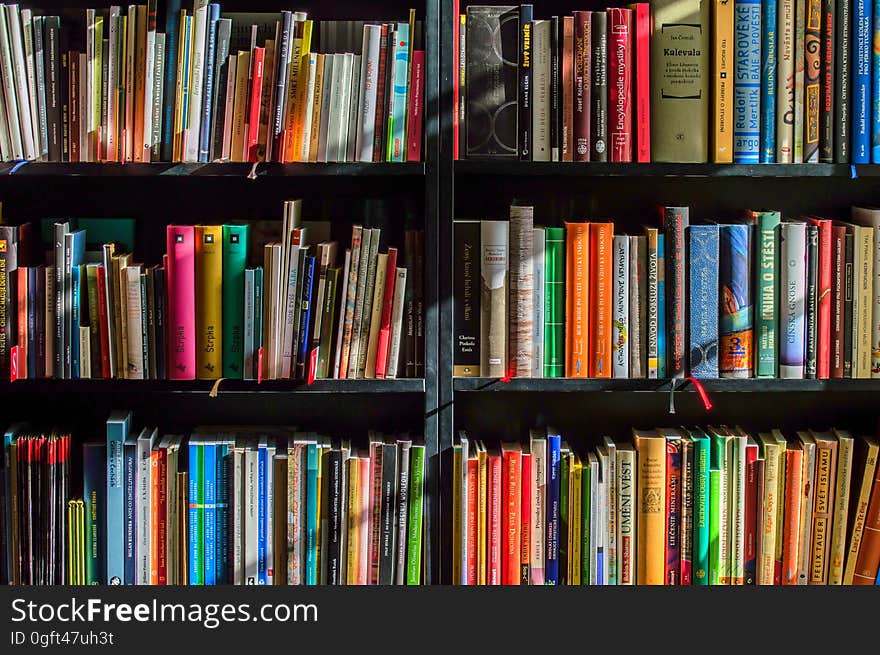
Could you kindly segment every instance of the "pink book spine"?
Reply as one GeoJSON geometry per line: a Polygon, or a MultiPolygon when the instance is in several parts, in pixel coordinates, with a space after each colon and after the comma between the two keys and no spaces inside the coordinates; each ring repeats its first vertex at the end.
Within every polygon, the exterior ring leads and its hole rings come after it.
{"type": "Polygon", "coordinates": [[[634,80],[636,121],[635,125],[636,143],[636,160],[640,163],[647,163],[651,161],[650,152],[650,15],[649,3],[644,2],[634,4],[635,18],[635,76],[634,80]]]}
{"type": "Polygon", "coordinates": [[[487,581],[489,585],[502,585],[501,575],[502,569],[502,537],[501,530],[502,520],[501,469],[501,455],[492,453],[489,457],[488,486],[488,521],[489,525],[488,540],[489,549],[488,556],[488,572],[487,581]]]}
{"type": "Polygon", "coordinates": [[[411,93],[408,111],[407,124],[408,128],[407,141],[407,161],[416,162],[421,161],[422,128],[423,123],[424,85],[425,50],[414,50],[412,54],[411,93]]]}
{"type": "Polygon", "coordinates": [[[169,297],[169,328],[167,375],[169,379],[180,380],[190,380],[195,378],[195,295],[194,244],[195,232],[193,226],[183,226],[169,225],[167,229],[167,270],[169,297]]]}
{"type": "Polygon", "coordinates": [[[390,247],[388,251],[387,268],[385,289],[383,293],[383,305],[377,351],[376,372],[376,378],[385,378],[387,370],[390,340],[394,286],[396,276],[397,248],[390,247]]]}
{"type": "Polygon", "coordinates": [[[360,470],[359,474],[361,489],[361,516],[359,534],[359,567],[357,579],[357,585],[370,585],[370,570],[371,566],[370,547],[370,523],[372,500],[370,491],[371,485],[370,467],[371,461],[369,457],[362,457],[359,462],[360,470]]]}
{"type": "Polygon", "coordinates": [[[608,10],[609,25],[608,46],[609,126],[612,162],[632,162],[632,10],[623,8],[612,8],[608,10]]]}

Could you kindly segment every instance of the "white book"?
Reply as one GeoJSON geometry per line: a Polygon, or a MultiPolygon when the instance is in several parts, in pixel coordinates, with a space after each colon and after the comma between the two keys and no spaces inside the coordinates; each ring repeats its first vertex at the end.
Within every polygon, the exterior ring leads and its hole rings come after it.
{"type": "Polygon", "coordinates": [[[356,146],[357,161],[364,162],[371,162],[373,157],[373,147],[375,131],[375,121],[377,97],[378,75],[380,60],[381,25],[368,24],[364,25],[360,77],[360,84],[356,146]]]}
{"type": "Polygon", "coordinates": [[[244,500],[242,508],[244,518],[243,523],[243,551],[244,585],[257,585],[259,576],[258,545],[259,530],[258,509],[259,492],[258,453],[253,447],[248,447],[244,454],[244,469],[243,492],[244,500]]]}
{"type": "Polygon", "coordinates": [[[730,482],[730,516],[734,518],[731,523],[730,541],[731,545],[731,584],[743,584],[745,577],[744,565],[745,559],[745,523],[746,497],[745,493],[746,475],[746,448],[748,437],[743,434],[736,434],[731,441],[731,448],[729,452],[733,452],[733,465],[730,469],[733,473],[730,482]]]}
{"type": "Polygon", "coordinates": [[[7,28],[10,38],[10,46],[13,57],[13,75],[17,105],[18,118],[20,125],[24,158],[28,160],[35,160],[36,154],[33,126],[31,118],[30,103],[28,88],[28,79],[26,67],[19,9],[18,5],[5,5],[7,28]]]}
{"type": "MultiPolygon", "coordinates": [[[[89,123],[87,119],[90,110],[89,93],[79,93],[79,106],[80,116],[84,118],[79,122],[79,132],[78,136],[80,145],[79,152],[80,162],[86,162],[91,161],[89,143],[89,123]]],[[[80,53],[79,60],[79,64],[80,80],[87,80],[91,68],[89,60],[88,53],[80,53]]]]}
{"type": "Polygon", "coordinates": [[[546,494],[547,442],[544,433],[540,430],[530,430],[530,449],[532,460],[530,485],[532,501],[530,511],[531,540],[530,553],[530,584],[535,585],[544,585],[545,543],[545,533],[546,529],[545,516],[546,494]]]}
{"type": "Polygon", "coordinates": [[[127,379],[144,379],[143,336],[142,314],[141,309],[142,304],[141,279],[141,265],[133,265],[125,268],[128,318],[127,317],[128,333],[127,343],[128,347],[128,369],[125,374],[127,379]]]}
{"type": "Polygon", "coordinates": [[[302,142],[301,151],[299,155],[299,161],[307,162],[309,158],[310,143],[312,137],[311,132],[313,117],[313,109],[316,79],[317,63],[317,53],[310,53],[309,56],[306,79],[304,112],[302,142]]]}
{"type": "Polygon", "coordinates": [[[48,126],[45,63],[46,43],[44,33],[44,17],[40,16],[33,18],[34,58],[37,95],[37,113],[39,128],[38,132],[40,145],[38,156],[44,162],[48,157],[48,126]]]}
{"type": "Polygon", "coordinates": [[[151,581],[151,529],[152,465],[151,458],[152,448],[158,435],[157,429],[150,432],[148,428],[143,428],[137,440],[136,472],[135,543],[135,580],[137,585],[149,585],[151,581]]]}
{"type": "MultiPolygon", "coordinates": [[[[533,207],[514,205],[509,210],[510,219],[508,225],[501,223],[500,228],[509,228],[509,271],[508,338],[506,372],[516,377],[530,377],[534,371],[532,359],[534,344],[534,299],[533,230],[533,207]]],[[[483,246],[499,242],[483,240],[483,246]]]]}
{"type": "Polygon", "coordinates": [[[588,520],[590,525],[589,554],[589,578],[587,582],[591,585],[597,584],[597,556],[599,544],[600,509],[601,503],[601,488],[599,474],[599,462],[594,453],[588,453],[588,459],[590,470],[590,496],[595,500],[590,507],[590,516],[581,518],[584,522],[588,520]]]}
{"type": "Polygon", "coordinates": [[[0,71],[2,79],[4,102],[4,115],[5,123],[8,129],[9,147],[8,151],[10,158],[18,160],[24,158],[21,129],[18,113],[14,75],[13,57],[7,22],[7,13],[4,6],[0,6],[0,71]]]}
{"type": "Polygon", "coordinates": [[[162,111],[164,95],[165,52],[166,38],[165,34],[157,32],[155,38],[154,74],[153,78],[152,93],[153,98],[151,118],[152,127],[150,140],[145,140],[149,145],[149,153],[145,153],[145,161],[159,160],[159,153],[161,146],[161,139],[162,111]]]}
{"type": "Polygon", "coordinates": [[[227,76],[227,85],[225,99],[223,137],[220,161],[229,161],[231,156],[231,138],[232,134],[233,110],[235,90],[237,59],[237,55],[229,55],[227,62],[228,75],[227,76]]]}
{"type": "MultiPolygon", "coordinates": [[[[0,157],[5,162],[11,161],[13,158],[12,148],[10,138],[8,120],[5,103],[0,102],[0,157]]],[[[2,85],[0,85],[0,99],[3,96],[2,85]]],[[[2,52],[0,52],[0,61],[3,57],[2,52]]],[[[0,78],[2,78],[2,70],[0,70],[0,78]]],[[[0,11],[1,16],[4,12],[0,11]]],[[[0,64],[1,69],[3,64],[0,64]]]]}
{"type": "Polygon", "coordinates": [[[230,504],[230,509],[232,517],[233,569],[232,584],[237,585],[244,585],[244,527],[243,522],[245,508],[244,497],[244,464],[245,450],[240,447],[235,447],[232,451],[232,496],[230,504]]]}
{"type": "Polygon", "coordinates": [[[339,123],[338,129],[339,129],[337,145],[336,161],[341,162],[345,161],[346,154],[350,106],[352,67],[353,67],[353,53],[344,53],[342,56],[343,67],[342,68],[343,73],[341,78],[337,77],[337,81],[339,85],[338,107],[339,123]]]}
{"type": "Polygon", "coordinates": [[[392,316],[390,344],[387,368],[384,376],[389,379],[393,379],[397,377],[402,330],[403,330],[403,312],[405,304],[405,292],[407,272],[407,268],[397,268],[392,308],[392,316]]]}
{"type": "Polygon", "coordinates": [[[186,123],[187,129],[184,158],[184,162],[198,162],[204,85],[206,40],[208,5],[208,0],[198,0],[194,13],[193,28],[192,55],[191,59],[188,115],[186,123]]]}
{"type": "MultiPolygon", "coordinates": [[[[143,114],[144,118],[143,135],[143,143],[138,144],[141,154],[142,161],[149,163],[151,159],[151,152],[153,136],[154,86],[156,50],[156,30],[148,28],[146,32],[145,59],[143,114]]],[[[193,102],[192,106],[199,107],[199,126],[201,122],[201,102],[193,102]]],[[[207,24],[207,6],[205,7],[204,20],[207,24]]],[[[204,44],[201,63],[204,70],[204,44]]],[[[199,101],[204,93],[199,88],[199,101]]],[[[194,146],[198,149],[198,137],[194,146]]],[[[196,162],[198,156],[196,151],[196,162]]],[[[202,76],[202,85],[204,84],[202,76]]]]}
{"type": "MultiPolygon", "coordinates": [[[[852,207],[851,212],[851,220],[858,225],[871,228],[873,233],[873,270],[872,293],[873,299],[871,315],[871,377],[876,378],[880,377],[880,208],[852,207]]],[[[854,307],[853,316],[858,316],[854,307]]],[[[853,250],[859,250],[857,246],[853,250]]],[[[853,357],[854,363],[857,358],[853,357]]],[[[858,294],[854,293],[854,298],[858,294]]],[[[854,323],[858,322],[854,318],[854,323]]]]}
{"type": "Polygon", "coordinates": [[[533,293],[534,317],[533,321],[532,378],[544,378],[544,334],[545,284],[545,242],[546,232],[544,227],[535,227],[533,231],[533,274],[534,286],[533,293]]]}
{"type": "Polygon", "coordinates": [[[780,321],[779,378],[804,378],[805,301],[806,283],[806,224],[799,222],[783,222],[780,227],[780,306],[779,311],[780,321]]]}
{"type": "MultiPolygon", "coordinates": [[[[124,140],[123,161],[128,162],[133,161],[134,144],[135,104],[135,76],[137,20],[136,21],[137,9],[136,5],[129,5],[127,11],[126,41],[125,80],[125,123],[122,132],[125,136],[124,140]]],[[[181,24],[180,29],[182,34],[185,28],[181,24]]]]}
{"type": "Polygon", "coordinates": [[[337,331],[337,336],[334,361],[332,375],[332,379],[339,379],[339,375],[341,364],[341,356],[344,338],[343,337],[346,305],[346,301],[348,294],[348,288],[352,254],[350,249],[345,249],[344,264],[342,274],[342,285],[341,292],[338,297],[340,298],[340,307],[338,312],[337,331]]]}
{"type": "Polygon", "coordinates": [[[533,70],[533,94],[532,123],[533,135],[532,152],[534,161],[551,161],[550,134],[550,54],[552,21],[548,20],[535,20],[533,24],[532,40],[533,70]]]}
{"type": "Polygon", "coordinates": [[[105,158],[111,161],[119,161],[117,134],[118,127],[117,122],[118,106],[116,90],[119,84],[119,73],[120,63],[118,59],[118,50],[120,35],[120,7],[112,6],[109,11],[109,36],[107,70],[108,79],[107,112],[103,122],[106,127],[103,138],[105,145],[105,158]]]}
{"type": "Polygon", "coordinates": [[[284,319],[282,341],[281,377],[285,379],[290,378],[292,369],[295,364],[296,354],[296,346],[294,336],[294,328],[299,309],[296,299],[298,268],[300,246],[292,246],[290,260],[289,269],[286,273],[284,289],[285,296],[284,303],[284,319]]]}
{"type": "Polygon", "coordinates": [[[794,134],[793,125],[795,94],[794,61],[795,45],[795,0],[779,0],[777,10],[777,59],[776,130],[776,163],[793,163],[794,134]]]}
{"type": "Polygon", "coordinates": [[[337,61],[337,56],[332,54],[326,54],[324,57],[324,66],[322,88],[321,119],[318,138],[318,142],[317,161],[322,162],[332,161],[328,158],[329,139],[331,116],[331,96],[333,95],[334,81],[337,61]]]}
{"type": "Polygon", "coordinates": [[[597,486],[596,505],[594,510],[593,519],[596,531],[595,537],[595,548],[596,558],[595,573],[591,582],[593,584],[607,585],[607,559],[605,555],[605,546],[608,538],[606,517],[607,511],[607,482],[606,478],[608,474],[601,455],[597,456],[598,481],[597,486]]]}
{"type": "MultiPolygon", "coordinates": [[[[96,79],[95,73],[96,55],[100,45],[96,43],[96,9],[86,9],[86,53],[87,67],[84,77],[81,77],[80,92],[80,97],[85,103],[84,113],[80,114],[81,122],[84,126],[87,135],[91,135],[101,120],[94,114],[95,106],[92,100],[96,93],[100,93],[96,88],[100,83],[100,79],[96,79]]],[[[89,147],[89,140],[87,136],[85,149],[80,152],[80,161],[92,161],[92,151],[89,147]]]]}
{"type": "Polygon", "coordinates": [[[339,140],[341,129],[341,114],[343,86],[345,75],[345,54],[333,54],[331,58],[333,62],[330,91],[330,99],[327,117],[328,127],[326,149],[326,162],[338,162],[339,148],[339,140]]]}
{"type": "Polygon", "coordinates": [[[616,235],[613,239],[613,279],[612,354],[612,372],[614,378],[628,378],[630,373],[630,359],[629,336],[630,332],[629,319],[630,300],[629,295],[629,274],[630,260],[629,238],[625,235],[616,235]]]}
{"type": "Polygon", "coordinates": [[[36,72],[36,66],[34,58],[34,44],[33,17],[31,9],[21,9],[21,16],[22,32],[28,93],[30,118],[33,132],[34,146],[34,159],[40,159],[42,151],[40,136],[39,99],[38,94],[36,72]]]}
{"type": "Polygon", "coordinates": [[[345,161],[350,162],[356,161],[357,129],[358,112],[361,87],[360,83],[361,63],[362,57],[359,55],[352,55],[351,78],[349,84],[348,120],[346,130],[346,142],[345,161]]]}

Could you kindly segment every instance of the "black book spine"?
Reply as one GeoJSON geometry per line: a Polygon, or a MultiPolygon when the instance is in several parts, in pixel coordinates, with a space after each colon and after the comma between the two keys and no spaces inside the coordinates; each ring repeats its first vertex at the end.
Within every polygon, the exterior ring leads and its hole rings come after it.
{"type": "Polygon", "coordinates": [[[344,493],[342,471],[342,451],[335,447],[328,454],[329,480],[329,507],[328,524],[329,529],[327,555],[327,585],[342,585],[341,535],[344,528],[341,521],[342,513],[342,494],[344,493]]]}
{"type": "Polygon", "coordinates": [[[150,357],[148,367],[146,362],[145,362],[145,378],[157,379],[156,364],[156,342],[157,336],[155,320],[155,294],[154,273],[154,269],[148,269],[145,274],[145,291],[147,314],[149,345],[148,349],[150,357]],[[146,375],[147,369],[150,375],[146,375]]]}
{"type": "Polygon", "coordinates": [[[532,160],[532,100],[533,94],[532,83],[533,79],[532,64],[532,44],[533,10],[532,5],[525,4],[520,6],[519,37],[519,81],[518,104],[518,152],[520,160],[527,161],[532,160]]]}
{"type": "Polygon", "coordinates": [[[836,13],[835,0],[822,0],[821,51],[822,70],[820,80],[821,97],[820,114],[819,162],[831,164],[834,160],[834,143],[835,127],[834,123],[835,109],[835,17],[836,13]]]}
{"type": "Polygon", "coordinates": [[[154,313],[155,317],[156,341],[155,339],[156,351],[156,375],[157,379],[165,379],[166,375],[165,364],[165,273],[164,268],[156,268],[153,278],[155,309],[154,313]]]}
{"type": "Polygon", "coordinates": [[[142,367],[143,379],[150,379],[150,370],[149,317],[146,275],[142,272],[140,275],[140,302],[142,348],[142,367]]]}
{"type": "Polygon", "coordinates": [[[58,16],[47,16],[44,21],[45,41],[44,58],[48,147],[48,160],[54,162],[61,162],[63,155],[63,133],[61,103],[61,70],[59,34],[60,30],[60,20],[58,16]]]}
{"type": "MultiPolygon", "coordinates": [[[[209,161],[214,161],[222,156],[223,132],[225,121],[226,96],[229,71],[228,61],[231,23],[230,19],[219,19],[217,27],[217,34],[216,53],[214,69],[215,81],[213,88],[212,109],[211,144],[209,154],[209,161]]],[[[267,146],[267,161],[271,161],[269,144],[267,146]]],[[[269,130],[267,138],[272,139],[272,130],[269,130]]]]}
{"type": "Polygon", "coordinates": [[[468,377],[478,377],[480,373],[480,312],[481,304],[480,281],[480,231],[481,225],[479,221],[457,221],[454,225],[454,288],[453,297],[456,302],[453,319],[455,334],[453,363],[455,376],[468,377]]]}
{"type": "Polygon", "coordinates": [[[550,63],[551,68],[550,87],[550,127],[551,161],[561,161],[561,141],[562,127],[561,94],[562,89],[561,74],[561,49],[563,41],[561,30],[562,24],[558,16],[552,16],[551,21],[551,40],[550,63]]]}
{"type": "Polygon", "coordinates": [[[687,207],[665,207],[663,216],[665,256],[666,321],[667,329],[667,376],[671,378],[683,377],[685,371],[686,351],[685,345],[686,323],[685,308],[687,304],[685,273],[687,269],[686,262],[685,231],[689,223],[689,211],[687,207]]]}
{"type": "Polygon", "coordinates": [[[60,91],[58,100],[61,110],[61,161],[70,162],[70,86],[69,82],[70,64],[69,48],[70,44],[70,30],[61,30],[60,25],[60,16],[58,20],[58,46],[60,50],[58,58],[60,68],[58,72],[59,79],[57,87],[60,91]]]}
{"type": "Polygon", "coordinates": [[[416,249],[415,254],[415,309],[415,377],[422,379],[425,375],[425,353],[424,330],[424,295],[423,291],[424,269],[424,230],[417,230],[415,234],[416,249]]]}
{"type": "Polygon", "coordinates": [[[844,284],[845,288],[844,305],[843,351],[844,361],[844,378],[853,378],[853,337],[852,333],[853,323],[854,263],[854,234],[848,230],[845,236],[845,275],[844,284]]]}
{"type": "Polygon", "coordinates": [[[590,99],[592,107],[590,132],[591,136],[591,144],[590,161],[605,162],[608,158],[608,131],[607,108],[608,93],[607,80],[608,61],[607,46],[607,14],[603,11],[596,11],[591,14],[591,34],[592,68],[590,99]]]}
{"type": "Polygon", "coordinates": [[[814,225],[807,225],[807,272],[806,295],[806,325],[805,372],[804,377],[808,379],[815,379],[817,374],[817,305],[819,252],[818,248],[819,232],[818,227],[814,225]]]}
{"type": "Polygon", "coordinates": [[[851,86],[850,53],[852,38],[852,26],[850,8],[850,0],[838,0],[837,11],[836,52],[836,97],[835,128],[836,132],[835,147],[835,159],[837,163],[850,163],[850,104],[851,86]]]}
{"type": "Polygon", "coordinates": [[[37,351],[36,328],[36,315],[37,311],[36,294],[36,267],[28,267],[27,272],[27,282],[28,286],[27,301],[27,377],[31,379],[37,377],[37,351]]]}
{"type": "Polygon", "coordinates": [[[11,351],[17,340],[16,317],[16,294],[15,287],[17,264],[17,246],[15,236],[15,226],[0,226],[0,379],[9,379],[11,371],[11,351]]]}
{"type": "MultiPolygon", "coordinates": [[[[408,378],[415,378],[415,370],[416,329],[415,310],[416,305],[415,296],[415,280],[413,284],[406,283],[404,301],[405,305],[404,312],[404,376],[408,378]]],[[[404,237],[404,264],[407,269],[407,276],[415,278],[415,253],[416,243],[414,230],[406,230],[404,237]]]]}
{"type": "Polygon", "coordinates": [[[395,581],[396,542],[397,532],[396,514],[397,506],[396,501],[398,478],[398,450],[396,442],[383,444],[381,492],[380,496],[381,510],[380,523],[379,574],[379,585],[393,585],[395,581]]]}

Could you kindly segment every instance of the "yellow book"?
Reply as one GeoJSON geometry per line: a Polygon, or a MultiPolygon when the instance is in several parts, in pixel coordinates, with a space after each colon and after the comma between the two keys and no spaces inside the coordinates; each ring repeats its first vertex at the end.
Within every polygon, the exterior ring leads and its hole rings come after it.
{"type": "Polygon", "coordinates": [[[248,90],[248,76],[250,60],[250,52],[242,51],[237,54],[235,92],[233,108],[232,138],[230,160],[236,162],[246,161],[245,153],[246,139],[246,130],[248,90]]]}
{"type": "Polygon", "coordinates": [[[850,500],[850,489],[853,465],[854,439],[848,432],[833,430],[838,443],[838,451],[834,510],[832,518],[832,532],[830,552],[829,575],[829,585],[841,585],[843,581],[844,565],[844,560],[846,552],[846,539],[849,526],[848,519],[850,500]]]}
{"type": "Polygon", "coordinates": [[[287,106],[284,131],[284,162],[300,161],[301,143],[298,138],[304,114],[303,107],[305,97],[302,91],[305,84],[305,74],[307,74],[312,28],[312,20],[306,20],[296,25],[290,64],[289,79],[287,90],[287,106]],[[300,149],[296,148],[296,143],[300,143],[300,149]]]}
{"type": "Polygon", "coordinates": [[[831,433],[811,432],[816,444],[816,468],[814,489],[812,545],[809,568],[809,585],[827,585],[829,580],[830,549],[833,529],[832,525],[836,482],[838,442],[831,433]]]}
{"type": "Polygon", "coordinates": [[[478,441],[476,445],[478,460],[478,524],[477,529],[478,537],[477,542],[478,546],[477,557],[477,585],[487,585],[487,566],[488,562],[487,551],[488,476],[488,455],[485,445],[482,441],[478,441]]]}
{"type": "Polygon", "coordinates": [[[665,519],[666,513],[666,440],[654,431],[633,431],[634,444],[637,452],[638,519],[640,538],[637,543],[637,565],[638,585],[664,585],[666,559],[665,555],[666,533],[665,519]]]}
{"type": "Polygon", "coordinates": [[[859,460],[864,462],[864,466],[860,469],[861,479],[854,505],[853,518],[853,523],[843,579],[843,585],[852,585],[861,542],[864,531],[867,512],[880,446],[875,438],[861,437],[860,442],[860,448],[862,455],[859,460]]]}
{"type": "Polygon", "coordinates": [[[452,519],[453,529],[453,537],[452,585],[457,585],[461,584],[461,557],[462,523],[461,519],[462,511],[461,507],[462,501],[462,448],[460,440],[456,435],[453,445],[453,474],[452,478],[453,490],[453,515],[452,519]]]}
{"type": "Polygon", "coordinates": [[[783,554],[784,538],[783,532],[784,524],[785,473],[785,469],[787,442],[779,429],[773,429],[772,434],[776,440],[778,449],[777,466],[778,475],[777,480],[777,495],[776,514],[777,528],[775,548],[776,570],[781,570],[783,554]]]}
{"type": "Polygon", "coordinates": [[[91,96],[89,100],[94,123],[90,124],[89,142],[91,162],[106,159],[106,153],[99,153],[100,136],[102,117],[102,91],[103,69],[103,16],[96,14],[94,24],[94,32],[95,52],[92,61],[93,66],[91,72],[93,83],[90,89],[91,96]]]}
{"type": "Polygon", "coordinates": [[[222,372],[222,226],[196,226],[196,292],[197,378],[202,379],[218,379],[222,372]]]}
{"type": "Polygon", "coordinates": [[[778,507],[783,505],[779,492],[780,469],[779,444],[775,437],[768,433],[760,433],[758,439],[764,460],[763,497],[761,501],[763,521],[759,533],[760,547],[758,551],[761,555],[758,563],[757,584],[762,585],[772,585],[774,581],[777,540],[778,507]]]}
{"type": "Polygon", "coordinates": [[[714,0],[714,12],[712,28],[714,61],[713,72],[713,139],[712,144],[713,162],[718,163],[733,163],[733,127],[734,43],[734,3],[727,0],[714,0]]]}
{"type": "Polygon", "coordinates": [[[317,157],[321,120],[321,111],[323,92],[323,84],[325,60],[325,55],[319,53],[316,57],[316,69],[314,83],[313,105],[312,105],[310,137],[308,152],[308,162],[317,162],[317,157]]]}
{"type": "Polygon", "coordinates": [[[358,456],[353,456],[348,459],[348,482],[349,486],[348,499],[348,528],[347,551],[347,565],[346,572],[347,584],[352,585],[357,583],[359,567],[359,548],[360,538],[359,534],[360,508],[360,480],[359,476],[360,462],[358,456]]]}
{"type": "MultiPolygon", "coordinates": [[[[136,49],[134,82],[135,86],[134,127],[133,148],[132,152],[133,162],[144,162],[144,130],[145,124],[146,64],[147,58],[146,51],[147,9],[146,5],[138,5],[136,11],[136,49]]],[[[97,103],[100,108],[101,99],[99,96],[97,103]]]]}
{"type": "Polygon", "coordinates": [[[573,463],[570,468],[571,474],[569,506],[570,510],[569,537],[569,584],[575,586],[581,585],[581,545],[582,523],[582,485],[583,465],[576,453],[573,457],[573,463]]]}
{"type": "Polygon", "coordinates": [[[616,445],[617,505],[617,566],[616,579],[618,585],[635,585],[635,570],[636,526],[637,513],[636,472],[637,454],[632,444],[627,443],[616,445]]]}
{"type": "Polygon", "coordinates": [[[376,269],[370,320],[370,325],[368,335],[366,365],[363,377],[372,379],[376,377],[376,364],[379,334],[381,326],[382,314],[384,305],[383,300],[386,283],[387,263],[388,257],[387,253],[380,253],[378,257],[376,269]]]}
{"type": "Polygon", "coordinates": [[[854,249],[857,251],[856,260],[859,265],[854,270],[855,277],[854,282],[856,298],[854,304],[857,309],[857,314],[854,318],[854,338],[857,342],[853,360],[853,378],[871,378],[872,336],[873,332],[872,325],[873,287],[874,275],[873,269],[874,259],[874,236],[872,228],[863,226],[856,226],[854,249]]]}
{"type": "Polygon", "coordinates": [[[296,93],[293,140],[293,149],[291,155],[295,161],[303,161],[302,153],[303,149],[304,125],[306,114],[306,103],[308,96],[308,82],[311,38],[313,26],[313,20],[306,20],[303,26],[303,38],[301,50],[301,61],[299,66],[296,93]]]}
{"type": "Polygon", "coordinates": [[[116,304],[119,309],[117,340],[119,359],[118,377],[127,379],[129,370],[128,353],[128,315],[127,280],[125,270],[131,263],[131,254],[120,254],[118,259],[114,256],[112,262],[114,269],[114,296],[117,300],[116,304]]]}
{"type": "Polygon", "coordinates": [[[175,93],[175,107],[173,141],[173,161],[182,161],[183,115],[183,99],[184,89],[188,81],[188,71],[186,67],[187,32],[186,25],[188,19],[185,10],[181,10],[180,15],[177,71],[175,93]]]}

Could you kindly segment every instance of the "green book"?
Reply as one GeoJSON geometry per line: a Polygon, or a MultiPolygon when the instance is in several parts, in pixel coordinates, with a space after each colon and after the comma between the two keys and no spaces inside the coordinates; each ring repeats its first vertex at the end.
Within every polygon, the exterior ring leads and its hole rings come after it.
{"type": "Polygon", "coordinates": [[[728,443],[732,438],[710,429],[711,450],[710,455],[710,521],[709,525],[710,555],[710,585],[729,584],[730,570],[730,550],[727,475],[728,459],[728,443]]]}
{"type": "Polygon", "coordinates": [[[244,282],[248,243],[248,225],[224,225],[222,232],[222,255],[223,259],[222,274],[222,351],[223,377],[238,379],[243,377],[244,334],[244,282]]]}
{"type": "Polygon", "coordinates": [[[424,481],[424,458],[425,446],[421,444],[413,444],[411,448],[410,477],[408,520],[407,569],[406,581],[407,585],[421,585],[422,522],[424,481]]]}
{"type": "Polygon", "coordinates": [[[334,328],[338,320],[335,314],[337,290],[341,269],[337,267],[328,270],[326,275],[321,326],[316,374],[318,378],[328,378],[332,351],[334,328]]]}
{"type": "Polygon", "coordinates": [[[190,439],[189,450],[189,492],[191,507],[189,514],[190,525],[189,530],[190,546],[189,575],[188,579],[189,585],[204,585],[205,525],[204,453],[204,448],[197,437],[190,439]]]}
{"type": "Polygon", "coordinates": [[[591,550],[590,546],[592,525],[591,518],[592,482],[594,455],[590,454],[587,459],[583,462],[582,479],[581,550],[581,586],[587,586],[591,584],[591,550]]]}
{"type": "Polygon", "coordinates": [[[560,485],[559,508],[558,557],[558,568],[559,584],[567,584],[568,550],[569,520],[569,476],[571,452],[567,446],[563,446],[560,455],[560,485]]]}
{"type": "Polygon", "coordinates": [[[778,320],[778,262],[780,213],[775,211],[755,212],[751,215],[755,223],[757,232],[755,241],[757,249],[756,260],[758,264],[756,268],[755,326],[756,350],[756,377],[775,378],[777,374],[778,320]]]}
{"type": "Polygon", "coordinates": [[[709,585],[710,516],[710,446],[708,437],[700,430],[692,430],[691,435],[694,445],[693,522],[693,585],[709,585]]]}
{"type": "Polygon", "coordinates": [[[544,378],[564,377],[565,371],[565,229],[560,227],[547,227],[545,235],[544,349],[544,378]]]}
{"type": "Polygon", "coordinates": [[[721,481],[721,472],[713,467],[709,472],[709,494],[710,498],[709,519],[709,585],[720,585],[721,569],[720,525],[721,511],[720,503],[722,482],[721,481]]]}
{"type": "Polygon", "coordinates": [[[88,319],[90,342],[90,369],[92,378],[102,378],[100,327],[98,300],[98,283],[97,278],[98,264],[88,264],[86,268],[88,308],[88,319]]]}

